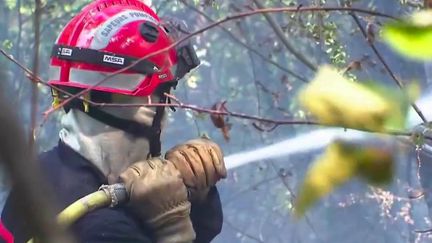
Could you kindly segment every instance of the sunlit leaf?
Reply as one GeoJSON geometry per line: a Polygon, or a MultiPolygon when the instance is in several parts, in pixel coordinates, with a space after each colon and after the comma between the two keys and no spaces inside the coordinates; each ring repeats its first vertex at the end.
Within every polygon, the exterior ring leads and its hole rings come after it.
{"type": "Polygon", "coordinates": [[[394,22],[386,24],[383,29],[383,39],[393,48],[400,53],[410,58],[421,60],[432,60],[432,50],[431,46],[432,40],[432,10],[428,10],[415,13],[409,20],[394,22]]]}
{"type": "Polygon", "coordinates": [[[10,49],[9,50],[13,48],[13,42],[10,40],[9,39],[5,39],[2,44],[2,47],[6,49],[10,49]]]}
{"type": "Polygon", "coordinates": [[[11,10],[14,9],[16,6],[16,1],[14,0],[5,0],[6,5],[10,11],[11,10]]]}
{"type": "Polygon", "coordinates": [[[192,75],[186,80],[186,83],[189,88],[196,89],[198,86],[198,78],[196,76],[192,75]]]}
{"type": "Polygon", "coordinates": [[[369,141],[364,141],[357,143],[343,141],[339,141],[332,143],[321,157],[317,159],[307,173],[296,202],[295,212],[297,216],[302,216],[312,205],[338,187],[355,177],[365,180],[369,184],[377,186],[390,183],[394,175],[394,165],[393,148],[389,146],[380,140],[373,143],[369,141]]]}
{"type": "Polygon", "coordinates": [[[404,126],[405,118],[409,105],[409,100],[399,89],[392,89],[374,84],[363,84],[351,81],[345,78],[335,70],[327,66],[321,68],[315,78],[299,95],[300,102],[306,108],[323,124],[358,129],[363,129],[371,131],[383,131],[387,129],[402,129],[404,126]]]}

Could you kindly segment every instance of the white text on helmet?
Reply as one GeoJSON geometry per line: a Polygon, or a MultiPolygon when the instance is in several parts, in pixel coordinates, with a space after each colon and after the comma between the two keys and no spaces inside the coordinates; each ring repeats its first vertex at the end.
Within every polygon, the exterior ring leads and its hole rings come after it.
{"type": "Polygon", "coordinates": [[[61,55],[64,56],[70,56],[72,55],[72,51],[74,50],[67,48],[62,48],[61,51],[61,55]]]}
{"type": "Polygon", "coordinates": [[[122,24],[122,22],[123,22],[129,18],[125,15],[121,15],[119,16],[113,20],[102,30],[101,35],[107,37],[109,34],[113,29],[114,28],[122,24]]]}
{"type": "Polygon", "coordinates": [[[121,65],[125,64],[124,63],[124,58],[107,55],[104,55],[103,60],[103,62],[116,64],[121,65]]]}
{"type": "Polygon", "coordinates": [[[90,46],[91,49],[99,50],[105,48],[108,44],[110,40],[121,28],[127,24],[135,21],[144,20],[152,22],[155,24],[158,24],[158,21],[152,16],[148,13],[136,10],[128,10],[119,13],[107,19],[98,29],[95,34],[95,36],[90,46]]]}

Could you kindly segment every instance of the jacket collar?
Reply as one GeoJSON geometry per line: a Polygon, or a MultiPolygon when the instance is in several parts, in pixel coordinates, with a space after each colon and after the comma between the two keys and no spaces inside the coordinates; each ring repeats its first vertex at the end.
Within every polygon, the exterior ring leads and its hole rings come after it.
{"type": "Polygon", "coordinates": [[[58,151],[60,159],[64,162],[65,165],[72,169],[77,170],[83,170],[88,171],[93,174],[95,178],[99,181],[101,185],[104,184],[108,184],[107,178],[104,175],[96,166],[80,154],[74,150],[66,144],[60,140],[59,139],[58,146],[58,151]]]}

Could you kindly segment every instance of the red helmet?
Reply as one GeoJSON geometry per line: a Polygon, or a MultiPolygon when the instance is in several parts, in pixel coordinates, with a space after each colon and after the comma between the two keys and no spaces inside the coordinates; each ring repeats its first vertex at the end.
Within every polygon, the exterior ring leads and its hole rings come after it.
{"type": "MultiPolygon", "coordinates": [[[[93,86],[111,74],[130,65],[140,59],[173,44],[179,33],[175,33],[178,26],[168,25],[162,22],[152,10],[142,2],[138,0],[97,0],[87,6],[65,26],[58,38],[52,52],[50,78],[49,84],[58,86],[85,89],[93,86]]],[[[199,61],[190,42],[151,57],[138,63],[127,70],[110,78],[92,89],[105,92],[134,96],[148,96],[162,83],[170,82],[175,83],[192,69],[199,65],[199,61]]]]}

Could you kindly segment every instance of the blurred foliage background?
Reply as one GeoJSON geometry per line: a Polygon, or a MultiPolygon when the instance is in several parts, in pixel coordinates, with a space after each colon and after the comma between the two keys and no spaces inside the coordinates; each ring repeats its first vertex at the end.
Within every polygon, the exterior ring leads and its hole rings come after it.
{"type": "MultiPolygon", "coordinates": [[[[357,181],[350,182],[327,197],[306,213],[304,218],[297,220],[293,216],[293,202],[309,165],[319,154],[320,150],[265,160],[230,171],[228,178],[219,185],[225,215],[223,231],[214,242],[431,242],[432,237],[429,233],[419,234],[414,230],[432,228],[428,204],[431,200],[427,193],[432,183],[428,175],[432,170],[426,162],[431,159],[423,155],[422,180],[418,180],[415,150],[398,154],[397,177],[391,186],[381,189],[370,187],[357,181]],[[422,188],[426,195],[413,199],[411,192],[422,188]]],[[[316,73],[288,51],[273,29],[261,14],[229,22],[205,32],[193,39],[202,62],[201,66],[180,83],[174,94],[183,102],[209,108],[217,102],[226,101],[228,110],[275,119],[306,119],[307,113],[300,105],[295,95],[316,73]]],[[[371,48],[353,18],[347,13],[335,11],[272,14],[287,39],[298,53],[317,66],[327,63],[347,72],[347,76],[354,80],[373,80],[392,87],[396,85],[371,48]]],[[[279,126],[273,130],[266,124],[257,124],[247,120],[231,118],[230,141],[225,141],[219,129],[215,128],[208,116],[191,111],[180,110],[170,113],[168,126],[164,133],[163,146],[165,150],[176,144],[205,133],[220,144],[227,155],[260,147],[320,128],[315,126],[279,126]]],[[[34,0],[0,0],[0,47],[30,69],[33,65],[34,35],[33,23],[34,0]]],[[[172,16],[184,19],[192,30],[197,30],[218,19],[256,8],[252,0],[154,0],[150,3],[160,16],[172,16]]],[[[44,0],[41,14],[40,75],[44,80],[48,80],[48,67],[51,48],[59,32],[68,20],[90,1],[86,0],[44,0]]],[[[309,6],[351,6],[380,12],[400,17],[421,9],[424,1],[416,0],[283,0],[274,1],[264,0],[260,3],[266,7],[309,6]]],[[[417,80],[425,91],[429,85],[424,64],[407,60],[396,54],[378,38],[380,28],[388,19],[358,13],[360,24],[377,38],[373,42],[395,74],[406,83],[417,80]]],[[[0,68],[5,77],[3,90],[20,116],[25,127],[29,130],[31,101],[31,82],[17,66],[1,55],[0,68]]],[[[58,140],[58,124],[63,112],[57,112],[45,122],[41,113],[51,105],[50,92],[46,87],[40,86],[39,108],[37,140],[38,148],[42,151],[54,146],[58,140]]],[[[4,178],[2,193],[6,194],[8,186],[4,178]]]]}

